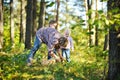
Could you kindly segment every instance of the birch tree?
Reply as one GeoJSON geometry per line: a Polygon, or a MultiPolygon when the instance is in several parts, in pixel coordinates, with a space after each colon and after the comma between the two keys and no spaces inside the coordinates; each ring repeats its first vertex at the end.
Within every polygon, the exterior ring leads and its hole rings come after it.
{"type": "Polygon", "coordinates": [[[2,0],[0,0],[0,51],[3,47],[3,9],[2,0]]]}
{"type": "Polygon", "coordinates": [[[26,15],[25,10],[26,1],[24,0],[20,0],[21,5],[20,6],[20,42],[23,42],[24,44],[25,40],[25,19],[26,15]]]}

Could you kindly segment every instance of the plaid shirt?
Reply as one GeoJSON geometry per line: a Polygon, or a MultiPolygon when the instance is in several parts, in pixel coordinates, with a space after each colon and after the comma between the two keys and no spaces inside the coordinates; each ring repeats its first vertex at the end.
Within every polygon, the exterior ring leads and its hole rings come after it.
{"type": "Polygon", "coordinates": [[[48,51],[50,51],[54,49],[55,44],[59,43],[58,42],[58,40],[61,36],[59,32],[55,29],[50,27],[43,27],[45,28],[41,28],[36,32],[36,36],[39,37],[37,38],[47,45],[48,49],[48,51]]]}

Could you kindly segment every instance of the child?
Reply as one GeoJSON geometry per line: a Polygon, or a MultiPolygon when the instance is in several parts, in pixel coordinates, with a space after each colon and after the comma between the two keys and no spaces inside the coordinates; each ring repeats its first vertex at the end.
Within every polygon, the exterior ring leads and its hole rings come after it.
{"type": "Polygon", "coordinates": [[[66,57],[67,62],[70,62],[70,50],[71,48],[73,52],[74,51],[73,40],[71,36],[70,35],[70,30],[68,29],[66,29],[64,33],[64,36],[68,39],[68,43],[66,47],[62,47],[62,55],[65,59],[66,57]]]}
{"type": "Polygon", "coordinates": [[[35,40],[34,45],[29,54],[28,57],[27,63],[29,63],[26,65],[30,66],[32,62],[32,60],[37,50],[38,50],[42,43],[46,44],[48,48],[48,58],[49,60],[52,56],[56,61],[60,62],[61,58],[62,59],[60,55],[60,59],[55,53],[54,55],[54,49],[55,45],[64,46],[64,48],[67,44],[68,40],[64,37],[61,36],[61,35],[55,28],[57,24],[56,21],[53,20],[49,22],[49,27],[40,28],[36,33],[36,37],[35,40]],[[64,43],[61,43],[62,42],[64,43]]]}

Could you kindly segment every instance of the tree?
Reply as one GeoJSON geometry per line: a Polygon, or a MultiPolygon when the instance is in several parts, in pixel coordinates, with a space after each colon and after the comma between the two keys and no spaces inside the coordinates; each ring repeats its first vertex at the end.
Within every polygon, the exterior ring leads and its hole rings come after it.
{"type": "Polygon", "coordinates": [[[40,11],[39,20],[39,24],[38,29],[44,26],[45,18],[45,11],[46,5],[45,0],[41,0],[40,5],[40,11]]]}
{"type": "Polygon", "coordinates": [[[14,46],[14,18],[13,5],[13,0],[11,0],[10,3],[10,33],[11,45],[14,46]]]}
{"type": "Polygon", "coordinates": [[[34,0],[33,3],[33,20],[32,33],[32,39],[34,39],[36,33],[37,27],[36,16],[37,18],[36,13],[37,0],[34,0]]]}
{"type": "Polygon", "coordinates": [[[27,0],[27,6],[26,13],[27,11],[26,20],[26,30],[25,43],[25,47],[26,49],[30,49],[31,47],[32,33],[32,29],[33,21],[32,23],[33,19],[33,11],[32,7],[33,5],[33,0],[27,0]]]}
{"type": "Polygon", "coordinates": [[[0,51],[2,49],[3,45],[3,9],[2,0],[0,0],[0,51]]]}
{"type": "Polygon", "coordinates": [[[113,16],[116,16],[114,15],[120,14],[120,8],[119,10],[120,6],[120,1],[118,0],[108,0],[108,11],[113,11],[110,16],[108,14],[108,16],[111,20],[111,17],[114,17],[113,20],[117,20],[111,25],[109,26],[111,27],[109,31],[109,63],[108,76],[107,80],[120,80],[120,28],[118,26],[118,29],[116,29],[118,25],[119,26],[120,26],[119,23],[119,21],[120,17],[117,18],[113,16]],[[118,23],[117,21],[118,19],[118,23]]]}
{"type": "Polygon", "coordinates": [[[25,42],[25,32],[24,19],[24,7],[25,1],[23,0],[19,0],[21,1],[20,10],[20,42],[24,42],[23,43],[25,42]]]}
{"type": "MultiPolygon", "coordinates": [[[[91,8],[87,5],[89,5],[89,0],[84,0],[84,2],[85,10],[86,14],[88,13],[88,7],[91,8]]],[[[86,15],[86,19],[87,20],[88,20],[88,16],[86,15]]],[[[88,27],[88,23],[86,23],[87,28],[88,27]]]]}
{"type": "Polygon", "coordinates": [[[109,38],[108,34],[105,35],[104,44],[103,51],[108,50],[108,46],[109,42],[108,44],[109,38]]]}
{"type": "Polygon", "coordinates": [[[59,12],[60,0],[57,0],[57,7],[56,14],[56,18],[57,24],[56,29],[58,29],[58,22],[59,16],[59,12]]]}
{"type": "MultiPolygon", "coordinates": [[[[92,39],[92,45],[96,46],[95,45],[97,44],[96,40],[97,41],[96,39],[97,37],[96,33],[97,35],[97,26],[96,26],[92,24],[92,28],[93,27],[91,31],[93,32],[92,37],[91,41],[92,39]]],[[[96,4],[95,1],[96,0],[91,0],[91,7],[92,11],[91,18],[92,23],[94,23],[95,19],[95,15],[96,16],[94,9],[95,11],[94,6],[96,4]]],[[[98,6],[96,6],[96,7],[97,7],[98,6]]]]}
{"type": "MultiPolygon", "coordinates": [[[[89,46],[93,45],[92,44],[92,42],[91,31],[92,33],[91,28],[91,24],[86,25],[88,26],[89,36],[89,46]]],[[[87,7],[86,8],[87,12],[90,11],[91,7],[91,6],[90,2],[91,4],[90,0],[87,0],[87,7]],[[87,10],[87,8],[88,8],[88,9],[87,10]]],[[[88,14],[88,19],[91,19],[91,14],[88,14]]]]}
{"type": "MultiPolygon", "coordinates": [[[[96,46],[98,46],[98,29],[99,25],[95,25],[94,32],[95,39],[94,44],[96,46]]],[[[98,0],[96,0],[96,10],[95,15],[95,19],[96,19],[100,18],[98,16],[98,0]]]]}
{"type": "MultiPolygon", "coordinates": [[[[98,12],[97,14],[98,8],[98,0],[87,0],[86,8],[87,14],[88,12],[88,17],[87,18],[88,22],[89,22],[87,26],[88,26],[89,36],[89,46],[93,45],[96,46],[98,45],[98,26],[100,25],[94,25],[96,19],[97,21],[98,17],[98,12]]],[[[85,0],[85,4],[86,2],[86,0],[85,0]]]]}

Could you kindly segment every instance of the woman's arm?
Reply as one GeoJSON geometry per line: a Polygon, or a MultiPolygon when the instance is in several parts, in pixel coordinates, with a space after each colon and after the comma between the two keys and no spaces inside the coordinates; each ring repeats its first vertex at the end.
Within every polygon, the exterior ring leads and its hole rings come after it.
{"type": "Polygon", "coordinates": [[[59,57],[52,51],[49,52],[49,53],[51,57],[52,57],[58,62],[60,62],[61,61],[59,57]]]}

